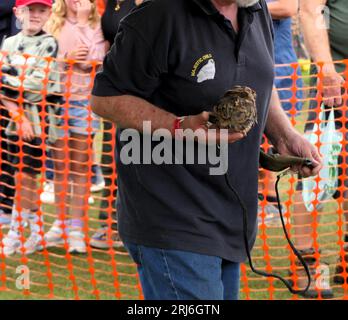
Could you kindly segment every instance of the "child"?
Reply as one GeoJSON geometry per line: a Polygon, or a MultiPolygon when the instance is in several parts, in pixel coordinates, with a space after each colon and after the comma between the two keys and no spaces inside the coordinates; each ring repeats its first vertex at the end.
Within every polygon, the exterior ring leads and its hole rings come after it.
{"type": "Polygon", "coordinates": [[[7,235],[3,238],[2,245],[3,253],[7,256],[17,252],[29,254],[42,249],[42,219],[38,213],[39,198],[36,177],[40,174],[43,163],[41,159],[44,147],[42,139],[42,114],[46,113],[49,121],[48,130],[48,142],[55,143],[57,136],[56,110],[52,105],[47,105],[43,113],[39,104],[43,97],[41,91],[45,90],[47,94],[47,101],[49,95],[53,96],[60,91],[58,72],[53,70],[57,68],[54,61],[46,58],[50,57],[55,58],[58,50],[57,43],[54,38],[43,31],[43,27],[48,20],[51,12],[52,0],[17,0],[14,9],[14,13],[22,26],[22,31],[18,34],[5,40],[2,48],[3,52],[0,57],[2,63],[1,92],[0,98],[2,103],[8,110],[11,118],[6,131],[9,141],[9,161],[17,168],[22,165],[21,171],[15,174],[16,184],[19,188],[15,197],[15,204],[12,212],[11,227],[7,235]],[[19,222],[20,218],[29,221],[31,232],[30,236],[21,247],[19,222]]]}
{"type": "Polygon", "coordinates": [[[91,142],[100,125],[100,119],[89,110],[89,98],[93,79],[91,77],[92,65],[85,61],[102,61],[106,52],[106,44],[101,29],[100,20],[94,0],[56,0],[53,7],[53,12],[46,29],[57,38],[59,45],[59,52],[58,56],[64,59],[76,61],[73,65],[68,63],[62,63],[60,69],[63,76],[62,82],[69,85],[65,86],[66,94],[68,98],[66,112],[62,120],[63,125],[68,126],[68,130],[60,132],[62,138],[68,134],[69,138],[68,146],[69,152],[62,152],[65,143],[64,139],[59,139],[59,149],[53,150],[52,155],[55,170],[54,179],[55,202],[66,204],[66,210],[57,206],[57,219],[51,228],[45,236],[48,246],[55,246],[64,243],[64,233],[67,234],[69,249],[69,253],[86,253],[85,235],[83,229],[88,207],[87,200],[90,191],[88,187],[88,165],[93,162],[91,151],[91,142]],[[69,194],[64,191],[63,182],[67,180],[66,171],[70,179],[71,187],[70,197],[65,197],[69,194]],[[72,75],[68,77],[67,70],[72,71],[72,75]]]}

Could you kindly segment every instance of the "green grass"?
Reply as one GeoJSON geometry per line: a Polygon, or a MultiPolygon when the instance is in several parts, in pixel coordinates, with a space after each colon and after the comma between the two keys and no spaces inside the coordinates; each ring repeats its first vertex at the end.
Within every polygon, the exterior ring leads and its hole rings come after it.
{"type": "MultiPolygon", "coordinates": [[[[106,250],[94,250],[86,255],[75,256],[66,254],[65,247],[60,248],[51,248],[46,251],[31,255],[26,258],[18,254],[5,259],[0,259],[0,299],[46,299],[50,298],[65,299],[94,299],[98,298],[103,299],[125,299],[138,298],[140,294],[136,277],[136,269],[128,256],[124,250],[118,249],[112,253],[106,250]],[[30,290],[24,291],[16,288],[16,279],[21,275],[16,272],[16,268],[23,265],[28,267],[30,271],[30,290]]],[[[89,237],[99,226],[97,215],[99,210],[93,209],[98,207],[98,202],[90,209],[89,216],[90,219],[88,227],[90,228],[89,237]]],[[[46,218],[47,225],[46,230],[53,221],[52,206],[45,206],[46,218]]]]}
{"type": "MultiPolygon", "coordinates": [[[[47,299],[51,298],[58,299],[138,299],[140,295],[135,267],[124,250],[118,250],[113,257],[109,251],[93,250],[90,255],[82,256],[67,256],[64,248],[54,248],[44,252],[31,255],[27,260],[19,255],[4,259],[0,259],[0,299],[47,299]],[[31,287],[29,292],[18,290],[15,284],[15,279],[20,275],[16,273],[16,268],[22,265],[28,265],[30,272],[31,287]],[[90,267],[94,270],[94,285],[90,267]],[[70,279],[72,274],[76,279],[70,279]],[[4,286],[7,290],[1,290],[4,286]]],[[[287,247],[281,228],[277,226],[260,230],[253,254],[253,258],[257,267],[265,270],[265,261],[271,265],[274,271],[286,277],[290,262],[289,258],[290,252],[287,247]],[[262,250],[263,240],[268,247],[269,259],[264,259],[266,251],[262,250]]],[[[324,261],[330,264],[330,273],[332,277],[336,260],[339,254],[337,231],[336,203],[327,204],[324,213],[333,212],[322,216],[318,230],[318,242],[322,250],[321,254],[324,261]]],[[[271,282],[248,271],[248,277],[247,284],[242,276],[241,287],[241,299],[288,299],[293,298],[278,280],[271,282]],[[243,291],[247,287],[251,290],[247,297],[243,291]],[[274,287],[273,296],[270,292],[270,284],[274,287]]],[[[89,237],[98,227],[97,210],[91,209],[89,226],[90,230],[89,237]]],[[[337,297],[343,296],[342,289],[336,286],[335,291],[337,297]]],[[[53,219],[52,215],[48,215],[46,219],[49,225],[53,219]]],[[[47,206],[43,209],[47,212],[52,211],[52,207],[47,206]]],[[[287,186],[283,184],[281,189],[285,190],[287,186]]]]}
{"type": "MultiPolygon", "coordinates": [[[[271,270],[267,269],[268,272],[271,271],[281,275],[285,278],[290,279],[289,274],[290,266],[293,265],[294,258],[290,258],[290,251],[280,226],[276,227],[267,227],[266,229],[260,230],[253,254],[253,259],[257,267],[266,272],[266,265],[272,266],[271,270]],[[266,244],[266,251],[260,249],[266,244]]],[[[334,291],[336,299],[342,298],[344,294],[342,287],[337,285],[333,285],[334,268],[341,249],[337,243],[339,239],[337,234],[338,228],[337,204],[332,201],[326,205],[320,220],[319,226],[316,231],[317,235],[316,239],[320,252],[320,259],[322,263],[328,264],[330,281],[334,291]]],[[[248,277],[247,283],[242,279],[241,285],[242,289],[241,298],[258,299],[292,299],[297,297],[290,294],[285,287],[280,281],[271,279],[269,280],[253,274],[248,267],[247,275],[248,277]],[[248,296],[243,289],[247,286],[250,290],[248,296]]]]}

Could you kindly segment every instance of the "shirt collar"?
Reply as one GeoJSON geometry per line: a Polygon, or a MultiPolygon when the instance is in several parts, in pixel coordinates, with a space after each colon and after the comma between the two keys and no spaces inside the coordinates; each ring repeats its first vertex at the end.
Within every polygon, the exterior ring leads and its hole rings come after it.
{"type": "Polygon", "coordinates": [[[251,6],[246,8],[248,10],[251,12],[254,12],[262,10],[262,5],[261,7],[260,1],[251,6]]]}
{"type": "MultiPolygon", "coordinates": [[[[212,15],[218,13],[218,11],[214,5],[212,4],[211,0],[192,0],[208,15],[212,15]]],[[[251,6],[246,8],[247,11],[251,13],[261,10],[262,10],[262,8],[260,1],[255,4],[251,6]]]]}
{"type": "Polygon", "coordinates": [[[211,0],[192,0],[208,15],[213,15],[217,13],[218,13],[218,11],[214,5],[212,4],[211,0]]]}

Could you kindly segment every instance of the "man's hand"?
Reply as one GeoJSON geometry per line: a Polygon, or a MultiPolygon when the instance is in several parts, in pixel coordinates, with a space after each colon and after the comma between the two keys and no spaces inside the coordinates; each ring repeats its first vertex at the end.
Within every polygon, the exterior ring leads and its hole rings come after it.
{"type": "Polygon", "coordinates": [[[184,120],[181,125],[181,129],[185,130],[186,129],[190,129],[197,132],[197,137],[200,141],[200,138],[204,139],[208,143],[219,143],[222,141],[229,143],[232,143],[242,139],[245,135],[243,133],[229,132],[226,129],[222,131],[214,126],[208,126],[209,118],[209,112],[203,112],[199,114],[192,116],[187,116],[184,120]],[[214,135],[211,129],[215,129],[217,135],[214,135]]]}
{"type": "Polygon", "coordinates": [[[295,166],[297,167],[290,168],[294,171],[299,173],[302,177],[306,177],[318,175],[319,172],[322,167],[322,160],[316,148],[302,136],[294,131],[286,137],[280,140],[275,145],[276,150],[282,155],[288,155],[306,158],[312,161],[313,166],[312,168],[295,166]]]}
{"type": "Polygon", "coordinates": [[[342,104],[341,88],[344,83],[344,80],[342,76],[338,74],[335,70],[330,71],[332,72],[327,72],[323,71],[323,78],[322,82],[323,86],[323,90],[321,93],[323,97],[323,100],[324,104],[330,107],[339,106],[342,104]]]}

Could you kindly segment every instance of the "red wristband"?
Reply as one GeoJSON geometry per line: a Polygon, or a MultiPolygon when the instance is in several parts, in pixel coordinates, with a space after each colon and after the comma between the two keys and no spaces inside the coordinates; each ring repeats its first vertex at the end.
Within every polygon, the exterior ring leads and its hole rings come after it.
{"type": "Polygon", "coordinates": [[[183,122],[185,117],[179,117],[175,119],[173,125],[173,133],[175,136],[175,132],[177,129],[181,129],[181,123],[183,122]]]}

